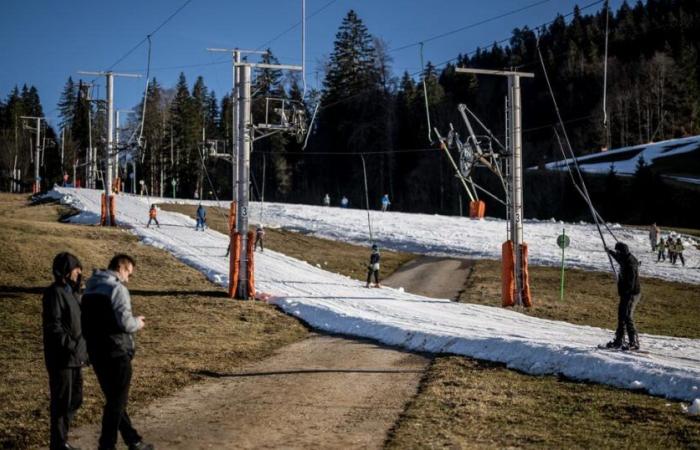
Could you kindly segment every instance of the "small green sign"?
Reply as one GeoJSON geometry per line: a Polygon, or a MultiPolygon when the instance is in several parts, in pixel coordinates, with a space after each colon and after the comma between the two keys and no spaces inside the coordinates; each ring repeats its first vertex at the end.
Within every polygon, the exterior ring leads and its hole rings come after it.
{"type": "Polygon", "coordinates": [[[558,236],[557,241],[557,245],[562,249],[568,248],[570,244],[570,240],[569,236],[568,236],[564,234],[558,236]]]}

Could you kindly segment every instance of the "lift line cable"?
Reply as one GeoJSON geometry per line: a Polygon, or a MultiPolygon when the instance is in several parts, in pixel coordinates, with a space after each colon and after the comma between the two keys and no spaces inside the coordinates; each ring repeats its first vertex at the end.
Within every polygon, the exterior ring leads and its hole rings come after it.
{"type": "MultiPolygon", "coordinates": [[[[322,105],[318,110],[324,110],[353,99],[359,96],[370,92],[374,90],[373,88],[368,88],[342,98],[330,103],[322,105]]],[[[562,15],[557,16],[557,19],[544,23],[533,28],[534,29],[541,28],[556,22],[560,18],[565,18],[574,14],[573,10],[572,12],[562,15]]],[[[579,12],[585,10],[603,2],[604,0],[597,0],[579,8],[579,12]]],[[[494,43],[491,43],[464,54],[463,56],[468,56],[476,53],[482,49],[480,48],[487,48],[494,43]]],[[[443,66],[458,59],[459,58],[452,58],[435,65],[436,68],[443,66]]],[[[511,36],[495,42],[498,44],[508,42],[513,38],[511,36]]],[[[411,76],[421,75],[424,71],[424,67],[420,70],[409,74],[411,76]]]]}
{"type": "Polygon", "coordinates": [[[421,41],[404,45],[400,47],[389,49],[389,52],[395,52],[419,45],[422,47],[424,43],[439,39],[447,36],[491,22],[526,10],[545,3],[547,3],[551,0],[541,0],[517,9],[516,9],[488,18],[482,20],[459,28],[426,38],[421,41]]]}
{"type": "Polygon", "coordinates": [[[607,83],[608,61],[608,52],[609,30],[609,2],[606,0],[604,8],[606,17],[605,24],[605,39],[604,62],[603,89],[603,99],[602,103],[603,115],[603,127],[605,135],[605,141],[606,149],[609,148],[609,131],[608,127],[607,104],[606,106],[607,98],[607,83]]]}
{"type": "MultiPolygon", "coordinates": [[[[577,191],[586,203],[589,203],[589,200],[580,186],[575,179],[573,172],[571,169],[571,165],[567,162],[566,166],[572,182],[577,191]]],[[[607,230],[616,242],[619,240],[609,227],[607,223],[595,208],[593,208],[594,212],[598,218],[603,224],[607,230]]],[[[565,164],[569,158],[566,154],[559,134],[554,127],[554,132],[557,139],[560,150],[564,159],[565,164]]]]}
{"type": "MultiPolygon", "coordinates": [[[[299,21],[294,24],[271,39],[262,44],[255,49],[259,50],[266,47],[270,44],[296,28],[301,25],[303,21],[299,21]]],[[[331,0],[325,4],[314,11],[307,17],[309,18],[313,17],[321,12],[330,6],[339,0],[331,0]]]]}
{"type": "Polygon", "coordinates": [[[423,56],[423,44],[421,41],[420,46],[420,60],[421,68],[423,71],[422,82],[424,97],[424,101],[426,116],[428,132],[428,142],[433,145],[432,133],[432,129],[430,115],[428,97],[426,82],[426,78],[427,74],[425,68],[423,56]]]}
{"type": "MultiPolygon", "coordinates": [[[[537,41],[537,50],[546,83],[548,87],[550,96],[552,100],[556,114],[563,132],[565,140],[571,153],[573,154],[570,143],[560,112],[553,90],[539,45],[539,38],[537,41]]],[[[604,236],[600,227],[595,211],[595,209],[590,201],[590,197],[587,190],[585,183],[582,186],[587,198],[589,208],[591,209],[591,213],[602,242],[605,248],[607,249],[604,236]]],[[[612,258],[606,251],[611,267],[617,279],[617,273],[613,263],[612,258]]],[[[576,159],[573,159],[580,177],[580,171],[576,159]]]]}
{"type": "Polygon", "coordinates": [[[129,50],[121,57],[114,63],[106,69],[108,71],[112,69],[129,56],[144,43],[147,41],[168,23],[187,6],[194,0],[187,0],[179,7],[167,18],[157,26],[154,30],[149,33],[140,41],[133,47],[129,50]]]}
{"type": "Polygon", "coordinates": [[[221,202],[218,196],[217,192],[211,179],[207,168],[204,159],[202,148],[199,148],[200,161],[202,168],[207,179],[213,194],[217,202],[217,210],[225,221],[223,222],[227,224],[228,218],[224,212],[224,210],[221,205],[221,202]]]}
{"type": "Polygon", "coordinates": [[[365,159],[363,154],[360,154],[362,162],[364,178],[365,197],[366,205],[367,217],[369,234],[370,240],[370,244],[374,244],[374,241],[372,232],[369,203],[368,190],[367,176],[366,169],[365,159]]]}

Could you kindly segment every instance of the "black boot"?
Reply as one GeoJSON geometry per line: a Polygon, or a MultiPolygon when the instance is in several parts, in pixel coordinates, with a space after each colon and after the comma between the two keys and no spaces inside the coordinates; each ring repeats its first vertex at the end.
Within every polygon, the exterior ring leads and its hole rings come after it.
{"type": "Polygon", "coordinates": [[[615,339],[615,340],[608,342],[605,346],[606,348],[613,349],[618,349],[622,348],[623,345],[622,341],[615,339]]]}

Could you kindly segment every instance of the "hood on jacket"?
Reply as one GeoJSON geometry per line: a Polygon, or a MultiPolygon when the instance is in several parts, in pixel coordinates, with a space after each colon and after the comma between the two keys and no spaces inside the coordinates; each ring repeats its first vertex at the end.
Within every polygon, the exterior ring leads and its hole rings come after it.
{"type": "Polygon", "coordinates": [[[82,268],[81,262],[79,260],[76,256],[68,252],[63,252],[56,255],[53,261],[52,268],[52,273],[56,282],[63,282],[69,276],[70,272],[76,268],[82,268]]]}
{"type": "Polygon", "coordinates": [[[93,273],[91,277],[87,281],[86,286],[86,290],[90,290],[94,289],[96,285],[103,284],[114,286],[120,283],[120,281],[116,272],[110,270],[96,269],[93,273]]]}
{"type": "Polygon", "coordinates": [[[630,254],[629,248],[626,243],[621,242],[617,242],[615,246],[615,250],[619,252],[619,253],[623,255],[627,255],[630,254]]]}

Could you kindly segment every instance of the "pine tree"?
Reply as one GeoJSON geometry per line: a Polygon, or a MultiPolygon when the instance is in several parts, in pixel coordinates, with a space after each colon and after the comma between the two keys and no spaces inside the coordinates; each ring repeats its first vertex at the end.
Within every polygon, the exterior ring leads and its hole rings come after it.
{"type": "Polygon", "coordinates": [[[60,121],[60,128],[66,128],[70,129],[72,126],[77,98],[77,87],[70,76],[65,85],[59,100],[58,105],[60,121]]]}

